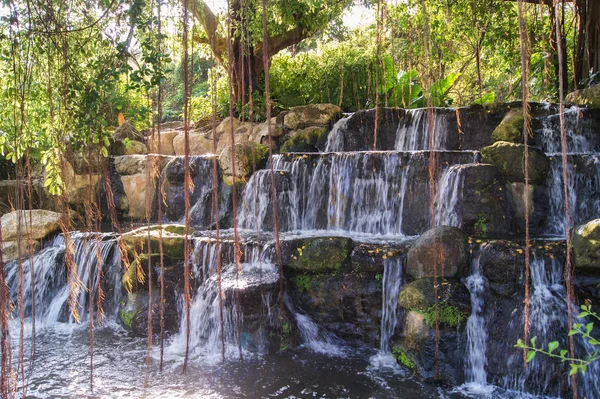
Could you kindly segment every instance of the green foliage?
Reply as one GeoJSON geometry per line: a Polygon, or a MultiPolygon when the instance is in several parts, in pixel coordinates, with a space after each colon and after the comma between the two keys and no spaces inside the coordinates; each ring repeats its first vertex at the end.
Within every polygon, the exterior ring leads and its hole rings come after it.
{"type": "MultiPolygon", "coordinates": [[[[457,308],[448,304],[445,302],[439,302],[437,305],[437,315],[439,323],[453,328],[458,326],[467,319],[467,316],[457,308]]],[[[435,328],[436,324],[436,306],[434,303],[424,311],[419,311],[419,313],[423,315],[425,323],[431,328],[435,328]]]]}
{"type": "Polygon", "coordinates": [[[312,280],[311,276],[304,274],[299,275],[295,276],[294,281],[298,289],[302,292],[307,292],[310,288],[312,280]]]}
{"type": "Polygon", "coordinates": [[[477,220],[474,225],[474,230],[475,234],[479,236],[484,237],[487,235],[488,229],[488,221],[485,215],[483,214],[479,214],[477,220]]]}
{"type": "MultiPolygon", "coordinates": [[[[527,351],[526,360],[528,363],[534,360],[537,354],[542,354],[553,358],[558,359],[562,362],[569,362],[570,369],[569,374],[573,375],[579,372],[584,375],[587,371],[588,366],[592,363],[600,360],[600,350],[597,348],[600,344],[598,340],[591,335],[594,328],[594,321],[584,323],[575,323],[567,336],[579,336],[589,345],[594,348],[592,352],[587,354],[582,358],[574,358],[570,356],[568,350],[562,349],[557,352],[560,346],[558,341],[549,342],[546,349],[537,346],[537,337],[531,338],[529,345],[520,339],[516,343],[515,347],[527,351]]],[[[600,321],[600,316],[596,313],[592,311],[591,304],[581,305],[581,311],[578,316],[579,320],[588,317],[600,321]]]]}
{"type": "Polygon", "coordinates": [[[402,365],[408,369],[414,371],[416,368],[416,366],[404,351],[399,348],[393,346],[392,350],[392,354],[395,359],[402,365]]]}
{"type": "Polygon", "coordinates": [[[289,347],[289,340],[291,336],[291,327],[289,323],[285,321],[282,325],[281,330],[281,336],[280,351],[284,351],[288,349],[289,347]]]}

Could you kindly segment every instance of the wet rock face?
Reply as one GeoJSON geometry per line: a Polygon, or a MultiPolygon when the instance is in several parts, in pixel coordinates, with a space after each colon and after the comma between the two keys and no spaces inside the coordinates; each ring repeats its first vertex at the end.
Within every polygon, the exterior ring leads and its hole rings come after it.
{"type": "Polygon", "coordinates": [[[10,213],[3,215],[1,219],[2,229],[2,241],[9,241],[17,239],[19,236],[23,239],[37,240],[45,237],[49,234],[59,229],[59,224],[62,214],[51,211],[35,209],[30,211],[26,210],[14,211],[10,213]]]}
{"type": "Polygon", "coordinates": [[[585,224],[574,227],[573,244],[573,248],[576,267],[580,269],[588,269],[596,272],[600,272],[600,219],[595,219],[585,224]]]}
{"type": "Polygon", "coordinates": [[[417,239],[413,246],[408,253],[406,269],[406,273],[413,278],[418,279],[425,277],[434,277],[434,262],[437,262],[437,276],[453,277],[463,275],[466,270],[466,253],[465,248],[466,242],[466,238],[460,229],[454,227],[442,226],[427,231],[417,239]]]}
{"type": "Polygon", "coordinates": [[[256,143],[248,142],[241,144],[236,144],[233,150],[235,159],[235,178],[234,173],[232,159],[232,145],[225,147],[219,156],[219,163],[223,176],[224,181],[228,184],[232,184],[242,182],[246,182],[253,173],[255,168],[259,168],[264,165],[268,154],[268,150],[266,146],[256,143]]]}
{"type": "Polygon", "coordinates": [[[286,129],[291,130],[302,129],[311,126],[320,125],[326,127],[330,125],[337,118],[341,115],[342,111],[338,106],[331,104],[312,104],[310,105],[293,107],[292,109],[283,116],[283,124],[286,129]]]}
{"type": "Polygon", "coordinates": [[[522,134],[524,125],[523,108],[516,108],[509,111],[498,126],[497,126],[492,135],[493,142],[502,141],[515,143],[519,143],[523,142],[523,136],[522,134]]]}
{"type": "Polygon", "coordinates": [[[284,243],[286,256],[284,262],[289,268],[304,272],[316,273],[339,272],[349,263],[350,258],[352,241],[348,238],[330,237],[305,239],[288,241],[284,243]]]}
{"type": "MultiPolygon", "coordinates": [[[[494,165],[498,170],[500,176],[504,181],[511,182],[525,182],[524,161],[524,145],[511,143],[502,141],[498,141],[492,145],[481,149],[482,161],[494,165]]],[[[544,185],[549,169],[549,163],[545,154],[538,149],[529,146],[529,174],[530,184],[539,185],[544,185]]]]}
{"type": "MultiPolygon", "coordinates": [[[[351,151],[372,150],[374,141],[375,115],[375,109],[358,111],[353,114],[347,122],[346,128],[344,134],[345,141],[344,150],[351,151]]],[[[377,131],[377,150],[392,150],[395,148],[397,127],[401,118],[404,114],[404,110],[388,108],[381,108],[379,112],[379,117],[377,131]]]]}
{"type": "Polygon", "coordinates": [[[565,99],[565,102],[573,104],[588,106],[594,108],[600,108],[600,84],[596,85],[585,89],[577,90],[568,94],[565,99]]]}

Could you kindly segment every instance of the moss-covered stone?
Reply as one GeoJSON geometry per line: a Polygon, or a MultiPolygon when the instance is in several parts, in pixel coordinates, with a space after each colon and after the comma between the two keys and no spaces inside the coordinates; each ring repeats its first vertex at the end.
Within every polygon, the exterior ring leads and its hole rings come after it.
{"type": "Polygon", "coordinates": [[[283,122],[286,129],[293,130],[299,129],[309,126],[319,125],[326,126],[333,122],[333,120],[342,114],[341,108],[332,104],[309,104],[311,105],[293,107],[292,109],[283,116],[283,122]]]}
{"type": "MultiPolygon", "coordinates": [[[[252,142],[241,143],[235,145],[235,183],[241,183],[246,182],[254,170],[253,166],[254,162],[259,168],[264,163],[268,154],[268,147],[264,145],[252,142]]],[[[219,155],[219,161],[220,167],[223,173],[223,181],[230,185],[234,184],[232,161],[232,147],[227,145],[219,155]]]]}
{"type": "MultiPolygon", "coordinates": [[[[496,166],[502,179],[507,182],[525,182],[524,163],[524,145],[512,143],[504,141],[499,141],[491,145],[481,149],[482,161],[496,166]]],[[[540,150],[529,146],[529,174],[530,184],[539,185],[543,185],[546,179],[549,169],[549,162],[545,154],[540,150]]]]}
{"type": "Polygon", "coordinates": [[[344,266],[349,263],[352,241],[348,238],[332,237],[326,238],[317,238],[297,240],[287,243],[287,245],[293,245],[290,249],[290,257],[287,266],[296,270],[313,273],[324,273],[341,271],[344,266]]]}
{"type": "Polygon", "coordinates": [[[119,313],[119,319],[122,325],[129,331],[133,330],[136,326],[134,325],[136,320],[145,309],[143,301],[137,293],[128,293],[126,298],[122,300],[122,302],[119,313]]]}
{"type": "Polygon", "coordinates": [[[408,356],[405,351],[397,347],[393,347],[392,350],[392,354],[393,356],[399,364],[412,371],[416,370],[416,366],[415,364],[408,356]]]}
{"type": "Polygon", "coordinates": [[[588,269],[594,270],[600,273],[600,219],[595,219],[585,224],[578,226],[574,229],[573,242],[573,249],[575,257],[575,263],[577,268],[588,269]]]}
{"type": "Polygon", "coordinates": [[[579,90],[569,93],[566,97],[565,101],[568,103],[588,106],[594,108],[600,108],[600,83],[589,88],[579,90]]]}
{"type": "Polygon", "coordinates": [[[284,142],[281,146],[281,152],[311,152],[315,150],[317,142],[322,138],[327,131],[326,127],[312,126],[307,128],[291,132],[286,138],[284,142]]]}
{"type": "Polygon", "coordinates": [[[492,134],[492,142],[503,141],[515,143],[519,143],[523,141],[522,130],[523,132],[524,123],[523,110],[520,108],[516,108],[509,111],[505,116],[501,122],[495,129],[492,134]]]}
{"type": "Polygon", "coordinates": [[[455,227],[441,226],[429,230],[420,236],[408,252],[406,267],[406,273],[410,276],[416,279],[427,277],[434,277],[435,273],[448,277],[453,277],[463,273],[466,268],[466,237],[461,230],[455,227]],[[437,262],[437,272],[434,268],[434,262],[437,262]]]}
{"type": "Polygon", "coordinates": [[[162,237],[158,226],[151,226],[148,233],[148,227],[143,227],[126,233],[121,236],[121,240],[128,254],[135,257],[136,255],[147,251],[148,239],[150,246],[150,253],[155,254],[160,253],[160,242],[162,238],[163,255],[173,259],[183,259],[185,237],[182,233],[184,232],[185,226],[179,225],[164,225],[162,228],[162,237]]]}

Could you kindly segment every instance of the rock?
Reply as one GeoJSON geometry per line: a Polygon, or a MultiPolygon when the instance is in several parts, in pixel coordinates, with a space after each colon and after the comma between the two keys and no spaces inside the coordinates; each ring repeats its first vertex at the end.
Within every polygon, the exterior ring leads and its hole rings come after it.
{"type": "Polygon", "coordinates": [[[596,219],[586,223],[575,227],[573,237],[573,249],[576,267],[580,269],[589,269],[600,273],[600,219],[596,219]]]}
{"type": "Polygon", "coordinates": [[[161,230],[157,225],[151,226],[148,234],[148,227],[142,227],[123,234],[122,233],[121,240],[129,255],[133,256],[134,252],[141,253],[142,248],[146,253],[148,250],[148,241],[149,239],[150,251],[153,254],[160,254],[160,242],[162,239],[163,252],[164,256],[173,259],[183,259],[184,254],[185,230],[185,225],[169,224],[163,225],[161,230]]]}
{"type": "Polygon", "coordinates": [[[129,140],[128,142],[124,141],[117,141],[112,144],[110,148],[110,154],[117,156],[126,155],[147,154],[148,150],[145,144],[139,141],[135,140],[129,140]]]}
{"type": "Polygon", "coordinates": [[[126,121],[121,125],[114,130],[113,136],[115,140],[119,140],[121,141],[127,139],[132,140],[143,141],[144,137],[142,133],[137,130],[130,122],[126,121]]]}
{"type": "Polygon", "coordinates": [[[62,214],[46,210],[37,209],[30,211],[26,210],[16,211],[3,215],[1,219],[2,227],[2,241],[4,242],[16,240],[18,236],[18,226],[20,219],[21,235],[21,239],[25,239],[36,240],[41,239],[60,228],[60,223],[59,225],[62,214]],[[29,229],[31,225],[31,231],[29,229]]]}
{"type": "MultiPolygon", "coordinates": [[[[6,263],[18,259],[19,255],[18,241],[9,241],[3,240],[2,245],[2,262],[6,263]]],[[[36,252],[40,247],[40,243],[35,240],[29,240],[25,239],[21,241],[21,248],[20,250],[22,258],[28,258],[30,254],[29,250],[36,252]]]]}
{"type": "Polygon", "coordinates": [[[425,277],[434,277],[433,262],[434,264],[434,254],[437,258],[437,276],[452,277],[460,275],[466,270],[466,253],[465,248],[466,242],[466,238],[460,229],[454,227],[442,226],[429,230],[420,236],[408,252],[406,268],[406,273],[413,278],[418,279],[425,277]],[[434,251],[434,238],[437,247],[434,251]]]}
{"type": "Polygon", "coordinates": [[[84,155],[83,153],[74,151],[70,151],[67,156],[69,162],[73,168],[74,172],[79,175],[96,174],[102,174],[102,169],[103,163],[106,159],[106,158],[97,153],[88,154],[84,155]]]}
{"type": "MultiPolygon", "coordinates": [[[[444,280],[438,279],[438,301],[440,321],[447,323],[451,328],[466,321],[466,315],[470,314],[471,308],[469,292],[465,286],[458,281],[452,279],[444,280]],[[456,323],[451,319],[452,314],[457,317],[456,323]]],[[[435,304],[435,297],[434,282],[433,278],[423,278],[414,281],[403,286],[400,292],[398,302],[399,306],[405,309],[420,312],[428,317],[427,322],[431,322],[430,314],[426,314],[434,310],[435,304]]]]}
{"type": "MultiPolygon", "coordinates": [[[[266,121],[262,123],[258,124],[254,127],[251,138],[251,140],[256,142],[261,143],[263,138],[268,138],[268,131],[269,125],[266,121]]],[[[275,121],[270,122],[271,133],[271,137],[276,137],[274,138],[281,137],[284,133],[282,126],[277,125],[275,121]]]]}
{"type": "Polygon", "coordinates": [[[594,108],[600,108],[600,83],[588,88],[577,90],[568,94],[565,99],[565,102],[568,103],[580,105],[583,105],[594,108]]]}
{"type": "MultiPolygon", "coordinates": [[[[236,182],[246,182],[253,172],[253,156],[254,162],[258,167],[263,164],[268,154],[268,149],[263,145],[250,142],[235,145],[235,154],[236,182]]],[[[232,146],[226,146],[219,155],[219,164],[223,173],[224,181],[228,184],[233,184],[232,146]]]]}
{"type": "MultiPolygon", "coordinates": [[[[548,213],[548,198],[545,186],[533,185],[529,185],[527,189],[529,191],[528,196],[529,221],[531,231],[543,234],[544,222],[548,213]]],[[[525,204],[525,193],[526,187],[525,183],[514,182],[506,184],[510,209],[510,214],[512,218],[513,231],[525,232],[525,217],[526,213],[525,204]]]]}
{"type": "Polygon", "coordinates": [[[492,138],[493,142],[502,141],[515,143],[519,143],[523,142],[523,136],[522,134],[524,126],[523,108],[514,108],[507,113],[499,125],[495,129],[492,134],[492,138]]]}
{"type": "Polygon", "coordinates": [[[237,118],[233,117],[227,117],[216,127],[215,132],[218,138],[224,135],[231,135],[231,128],[235,133],[241,126],[241,122],[237,118]]]}
{"type": "Polygon", "coordinates": [[[483,243],[480,248],[478,258],[479,264],[483,275],[487,280],[491,289],[497,294],[509,297],[523,290],[524,274],[524,252],[522,247],[514,242],[502,240],[493,240],[495,241],[483,243]]]}
{"type": "Polygon", "coordinates": [[[114,159],[114,165],[116,170],[121,176],[125,176],[137,174],[145,172],[146,164],[147,157],[140,155],[128,155],[124,156],[119,156],[114,159]]]}
{"type": "Polygon", "coordinates": [[[29,198],[28,187],[29,182],[26,180],[19,181],[15,180],[0,180],[0,215],[11,212],[16,204],[17,193],[18,193],[21,187],[23,187],[24,202],[26,208],[29,208],[28,204],[31,199],[32,208],[39,209],[46,209],[51,210],[55,209],[50,197],[46,194],[42,179],[32,178],[31,183],[32,187],[31,198],[29,198]]]}
{"type": "Polygon", "coordinates": [[[423,315],[416,311],[409,311],[405,317],[405,321],[403,333],[405,339],[404,344],[410,347],[416,347],[418,343],[428,338],[430,330],[429,326],[425,323],[425,319],[423,315]]]}
{"type": "Polygon", "coordinates": [[[121,179],[128,203],[128,212],[127,216],[137,220],[146,219],[147,217],[151,218],[153,214],[154,205],[156,193],[156,178],[150,177],[145,173],[137,173],[139,174],[127,175],[122,175],[121,179]]]}
{"type": "Polygon", "coordinates": [[[84,203],[92,198],[96,198],[99,183],[103,176],[99,174],[85,175],[80,175],[75,173],[70,163],[64,161],[62,178],[64,182],[66,182],[64,189],[64,194],[66,197],[69,204],[74,205],[79,205],[84,203]]]}
{"type": "MultiPolygon", "coordinates": [[[[502,141],[498,141],[492,145],[481,149],[482,161],[496,166],[501,177],[508,182],[525,182],[524,167],[524,145],[506,142],[502,141]]],[[[529,172],[530,184],[539,185],[544,185],[549,169],[549,162],[545,154],[540,150],[529,146],[529,172]]]]}
{"type": "Polygon", "coordinates": [[[511,222],[512,215],[509,211],[509,205],[506,198],[506,188],[496,179],[497,171],[493,165],[485,164],[467,164],[460,166],[456,172],[460,173],[459,177],[462,181],[462,189],[460,206],[458,210],[462,228],[465,233],[481,237],[499,235],[506,235],[512,233],[511,222]]]}
{"type": "MultiPolygon", "coordinates": [[[[189,155],[196,155],[213,154],[213,140],[205,137],[205,135],[200,133],[193,132],[189,132],[189,155]]],[[[186,133],[182,132],[175,136],[172,142],[174,151],[176,155],[181,156],[185,155],[185,134],[186,133]]]]}
{"type": "Polygon", "coordinates": [[[316,145],[327,132],[327,128],[318,126],[311,126],[306,128],[290,132],[286,137],[284,142],[281,147],[281,152],[318,152],[316,145]]]}
{"type": "Polygon", "coordinates": [[[173,139],[181,132],[176,130],[169,130],[165,131],[161,131],[159,136],[158,131],[153,135],[149,136],[147,139],[147,145],[149,153],[164,155],[175,155],[175,151],[173,145],[173,139]]]}
{"type": "Polygon", "coordinates": [[[391,246],[387,244],[358,244],[354,246],[351,255],[351,264],[353,273],[360,275],[367,273],[383,273],[386,259],[395,259],[404,256],[408,250],[408,244],[404,244],[391,246]]]}
{"type": "Polygon", "coordinates": [[[342,110],[338,106],[331,104],[312,104],[310,105],[293,107],[284,117],[284,126],[286,129],[293,130],[305,128],[311,126],[319,125],[325,127],[329,126],[342,114],[342,110]]]}
{"type": "Polygon", "coordinates": [[[287,241],[281,244],[285,246],[288,259],[283,261],[289,268],[306,272],[317,273],[338,272],[342,270],[344,266],[348,264],[352,248],[352,242],[349,238],[335,237],[330,237],[326,238],[311,238],[287,241]]]}

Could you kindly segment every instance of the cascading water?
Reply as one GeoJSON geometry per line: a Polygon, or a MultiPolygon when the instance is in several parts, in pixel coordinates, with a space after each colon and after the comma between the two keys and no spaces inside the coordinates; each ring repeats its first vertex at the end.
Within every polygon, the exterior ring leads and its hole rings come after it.
{"type": "MultiPolygon", "coordinates": [[[[577,106],[565,109],[564,115],[565,127],[565,131],[567,135],[567,152],[570,154],[588,154],[594,152],[594,135],[593,130],[588,128],[587,121],[581,119],[580,110],[577,106]]],[[[548,116],[540,117],[541,123],[541,127],[537,132],[536,136],[542,150],[549,155],[559,155],[561,152],[561,138],[557,131],[560,131],[560,121],[558,113],[548,116]]]]}
{"type": "MultiPolygon", "coordinates": [[[[273,222],[272,181],[270,170],[260,170],[253,174],[245,188],[243,193],[239,211],[238,213],[239,217],[238,221],[240,228],[250,229],[254,231],[259,230],[272,230],[273,222]]],[[[293,203],[295,196],[293,184],[286,172],[276,170],[275,172],[275,181],[277,196],[277,201],[278,221],[280,230],[287,231],[296,229],[298,224],[297,208],[293,203]]]]}
{"type": "MultiPolygon", "coordinates": [[[[104,311],[106,315],[114,316],[121,293],[121,260],[119,251],[115,250],[116,246],[116,240],[112,234],[73,232],[71,236],[74,250],[74,259],[77,266],[77,273],[81,288],[77,306],[82,321],[86,321],[89,316],[87,303],[89,295],[87,291],[88,284],[91,283],[93,298],[97,296],[97,287],[101,284],[104,291],[109,294],[105,302],[104,311]]],[[[67,304],[71,288],[67,282],[66,270],[64,266],[65,238],[61,235],[55,238],[50,245],[35,255],[33,259],[35,287],[36,318],[48,326],[52,325],[58,322],[72,322],[67,304]]],[[[16,302],[18,293],[18,262],[13,262],[6,265],[7,283],[11,290],[11,300],[16,302]]],[[[23,264],[24,272],[24,286],[25,312],[26,316],[31,315],[31,285],[30,260],[25,260],[23,264]]]]}
{"type": "MultiPolygon", "coordinates": [[[[412,151],[429,150],[429,136],[430,132],[428,110],[426,109],[409,109],[399,123],[397,129],[395,150],[400,151],[412,151]]],[[[433,131],[434,134],[432,150],[442,150],[446,148],[447,135],[449,132],[445,115],[439,113],[435,111],[433,131]]]]}
{"type": "Polygon", "coordinates": [[[398,316],[397,312],[398,306],[398,299],[402,283],[404,264],[404,258],[397,257],[395,258],[389,258],[384,261],[382,308],[380,340],[380,346],[378,354],[371,358],[371,366],[378,368],[384,367],[387,368],[398,369],[397,361],[393,358],[390,346],[390,340],[394,333],[398,322],[398,316]]]}
{"type": "Polygon", "coordinates": [[[483,245],[478,254],[474,258],[471,263],[471,272],[470,276],[466,278],[465,284],[470,292],[472,312],[467,321],[467,345],[466,368],[465,372],[466,380],[466,386],[470,392],[489,392],[486,369],[487,365],[487,333],[484,316],[485,294],[486,281],[481,271],[480,261],[482,252],[486,249],[483,245]]]}
{"type": "MultiPolygon", "coordinates": [[[[294,194],[290,197],[295,208],[291,213],[298,214],[298,229],[303,230],[332,230],[379,235],[395,235],[414,234],[416,229],[425,230],[428,225],[428,215],[425,208],[417,215],[408,209],[420,207],[429,202],[429,187],[426,181],[417,179],[427,179],[427,153],[385,152],[353,152],[349,153],[289,157],[279,156],[274,161],[274,167],[288,172],[294,184],[294,194]],[[405,221],[406,214],[419,218],[418,226],[407,228],[405,221]],[[410,203],[406,200],[410,195],[410,203]]],[[[476,155],[472,152],[440,152],[450,163],[471,163],[476,155]]]]}
{"type": "Polygon", "coordinates": [[[326,145],[325,152],[338,152],[344,150],[345,139],[344,134],[347,128],[348,121],[352,115],[352,114],[345,116],[336,122],[331,130],[328,135],[326,145]]]}
{"type": "MultiPolygon", "coordinates": [[[[270,243],[259,249],[252,245],[245,246],[245,257],[248,261],[241,264],[242,268],[236,272],[233,253],[232,243],[222,243],[221,252],[223,266],[221,275],[217,275],[217,244],[214,240],[204,239],[196,239],[192,258],[194,274],[201,282],[194,296],[190,314],[190,359],[215,364],[222,360],[223,339],[226,358],[237,358],[239,354],[238,342],[245,346],[241,335],[244,315],[236,293],[248,293],[257,288],[274,286],[278,280],[277,267],[271,262],[272,252],[270,243]],[[222,316],[219,299],[219,278],[221,284],[223,304],[222,316]]],[[[181,312],[179,333],[174,337],[167,353],[177,359],[186,349],[186,313],[181,312]]],[[[270,319],[270,303],[263,303],[259,305],[267,307],[265,314],[270,319]]],[[[262,343],[257,341],[256,345],[260,347],[262,343]]],[[[244,346],[243,351],[247,354],[244,346]]]]}
{"type": "Polygon", "coordinates": [[[462,165],[452,165],[444,171],[440,179],[439,188],[437,192],[435,204],[436,208],[436,224],[439,226],[446,226],[461,227],[461,218],[459,206],[462,199],[462,192],[464,184],[464,180],[462,174],[462,165]]]}

